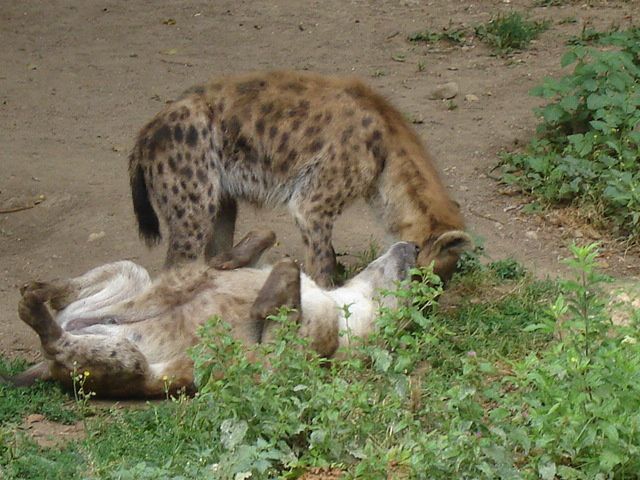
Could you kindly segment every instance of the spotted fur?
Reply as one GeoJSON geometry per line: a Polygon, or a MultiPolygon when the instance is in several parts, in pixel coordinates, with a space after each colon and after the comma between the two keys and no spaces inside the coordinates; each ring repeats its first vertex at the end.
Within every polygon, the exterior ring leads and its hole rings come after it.
{"type": "Polygon", "coordinates": [[[161,239],[157,211],[169,228],[167,266],[203,255],[210,257],[230,247],[233,239],[238,199],[260,206],[287,205],[300,231],[305,248],[305,270],[321,285],[329,285],[335,266],[335,256],[331,241],[334,220],[358,196],[367,199],[376,209],[390,233],[399,238],[416,243],[423,248],[418,262],[423,265],[435,260],[435,270],[443,277],[451,276],[460,253],[469,243],[458,204],[451,200],[422,142],[401,114],[382,97],[357,79],[283,71],[254,73],[214,79],[208,83],[190,89],[156,115],[140,132],[130,158],[129,165],[134,208],[142,237],[151,245],[161,239]]]}

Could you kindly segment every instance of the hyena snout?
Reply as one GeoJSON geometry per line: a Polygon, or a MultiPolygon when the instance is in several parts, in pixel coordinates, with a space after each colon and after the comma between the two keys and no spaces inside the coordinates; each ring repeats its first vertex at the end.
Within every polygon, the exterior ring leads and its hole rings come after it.
{"type": "Polygon", "coordinates": [[[399,280],[404,279],[407,275],[410,268],[415,268],[420,249],[418,245],[412,242],[399,242],[391,246],[390,253],[396,260],[396,265],[397,275],[399,280]]]}

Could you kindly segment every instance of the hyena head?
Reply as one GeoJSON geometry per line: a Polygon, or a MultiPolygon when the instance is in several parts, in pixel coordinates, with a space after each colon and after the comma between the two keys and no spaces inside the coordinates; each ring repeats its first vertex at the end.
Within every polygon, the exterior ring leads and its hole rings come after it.
{"type": "Polygon", "coordinates": [[[434,262],[433,271],[440,277],[443,282],[448,282],[456,270],[457,264],[460,257],[463,252],[473,248],[473,242],[470,236],[465,232],[458,230],[454,230],[443,233],[437,237],[431,237],[426,240],[421,247],[417,261],[418,265],[427,266],[434,262]]]}
{"type": "Polygon", "coordinates": [[[366,268],[347,283],[347,287],[351,284],[365,284],[374,292],[383,289],[392,289],[398,281],[408,278],[409,269],[415,266],[419,250],[416,244],[409,242],[397,242],[390,247],[387,252],[369,264],[366,268]]]}

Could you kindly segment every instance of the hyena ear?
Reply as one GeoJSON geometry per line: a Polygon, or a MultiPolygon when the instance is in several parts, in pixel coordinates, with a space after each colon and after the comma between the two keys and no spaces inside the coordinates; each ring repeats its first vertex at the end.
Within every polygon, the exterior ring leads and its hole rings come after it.
{"type": "Polygon", "coordinates": [[[418,265],[422,266],[426,266],[434,262],[433,270],[441,279],[445,283],[452,277],[456,269],[459,258],[462,253],[467,250],[473,248],[473,242],[470,236],[462,231],[454,230],[443,233],[435,240],[427,241],[423,246],[418,258],[418,265]]]}
{"type": "Polygon", "coordinates": [[[465,251],[470,250],[474,248],[474,243],[470,235],[465,232],[457,230],[445,232],[436,239],[432,247],[432,256],[437,257],[443,254],[461,255],[465,251]]]}

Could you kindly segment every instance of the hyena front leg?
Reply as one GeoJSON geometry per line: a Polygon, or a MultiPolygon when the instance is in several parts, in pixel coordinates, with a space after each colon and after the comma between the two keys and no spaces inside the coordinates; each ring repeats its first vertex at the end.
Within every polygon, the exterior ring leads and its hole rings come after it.
{"type": "Polygon", "coordinates": [[[256,299],[253,304],[250,313],[250,321],[255,329],[257,342],[269,342],[275,338],[279,324],[266,318],[276,314],[280,308],[285,307],[291,310],[289,318],[298,324],[301,316],[301,301],[300,270],[298,265],[291,258],[284,258],[274,265],[267,279],[261,288],[256,299]]]}
{"type": "Polygon", "coordinates": [[[51,294],[46,289],[26,291],[19,304],[18,312],[21,319],[37,332],[45,355],[49,361],[49,368],[52,378],[69,387],[73,385],[72,374],[88,372],[83,387],[100,395],[121,396],[135,396],[141,394],[144,383],[149,376],[149,369],[147,360],[137,347],[126,339],[104,335],[74,335],[64,331],[53,318],[45,304],[51,294]]]}
{"type": "Polygon", "coordinates": [[[338,212],[331,208],[331,204],[327,203],[322,207],[305,204],[299,205],[289,204],[297,225],[301,232],[302,239],[305,249],[305,272],[322,287],[330,287],[333,283],[333,276],[336,267],[335,252],[332,245],[332,231],[334,222],[338,212]]]}
{"type": "Polygon", "coordinates": [[[264,252],[274,244],[276,237],[273,231],[266,229],[254,229],[247,233],[232,249],[223,252],[207,261],[208,265],[219,270],[229,270],[249,266],[254,266],[264,252]]]}

